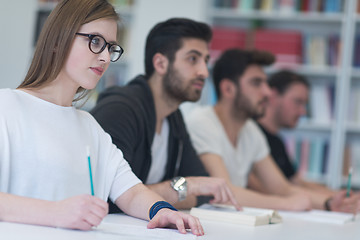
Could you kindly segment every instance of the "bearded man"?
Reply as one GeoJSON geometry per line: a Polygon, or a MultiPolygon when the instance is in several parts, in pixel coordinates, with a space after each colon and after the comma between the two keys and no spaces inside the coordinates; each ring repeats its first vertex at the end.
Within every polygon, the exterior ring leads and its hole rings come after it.
{"type": "MultiPolygon", "coordinates": [[[[162,196],[165,200],[179,208],[188,208],[208,201],[220,203],[231,203],[239,208],[234,196],[231,192],[229,187],[223,179],[209,177],[195,151],[192,145],[180,111],[178,107],[183,101],[196,101],[200,98],[204,82],[208,75],[209,45],[212,35],[211,29],[207,24],[183,18],[173,18],[155,25],[147,36],[145,52],[145,74],[137,77],[124,87],[112,87],[103,92],[99,97],[97,105],[91,112],[100,125],[111,135],[114,144],[123,151],[124,157],[129,163],[133,171],[149,188],[162,196]]],[[[116,206],[110,205],[110,212],[117,212],[116,206]]]]}
{"type": "Polygon", "coordinates": [[[263,116],[271,93],[263,67],[271,65],[275,59],[271,53],[254,50],[229,49],[222,54],[216,62],[213,69],[213,80],[218,99],[217,103],[213,106],[207,106],[193,112],[186,120],[191,139],[199,156],[210,176],[224,178],[229,185],[240,205],[285,210],[301,211],[313,208],[339,211],[354,212],[357,201],[356,197],[345,198],[345,192],[339,192],[334,196],[330,193],[322,193],[295,185],[288,181],[272,159],[266,139],[259,127],[254,120],[263,116]],[[256,177],[263,191],[246,189],[250,173],[256,177]]]}

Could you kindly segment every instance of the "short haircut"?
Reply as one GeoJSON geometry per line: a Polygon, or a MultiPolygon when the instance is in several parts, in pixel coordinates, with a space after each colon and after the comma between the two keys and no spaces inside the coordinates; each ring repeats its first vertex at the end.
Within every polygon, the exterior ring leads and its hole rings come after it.
{"type": "Polygon", "coordinates": [[[271,75],[268,80],[268,83],[270,87],[277,90],[280,94],[284,94],[289,87],[293,84],[297,83],[302,84],[308,88],[309,88],[309,83],[305,77],[289,70],[281,70],[271,75]]]}
{"type": "Polygon", "coordinates": [[[245,50],[234,48],[236,49],[229,49],[224,52],[215,63],[213,70],[213,80],[217,97],[219,99],[221,98],[220,87],[220,82],[225,78],[230,80],[237,84],[239,77],[243,75],[246,69],[251,65],[255,65],[266,66],[270,65],[275,62],[275,57],[272,53],[264,51],[256,50],[245,50]]]}
{"type": "Polygon", "coordinates": [[[160,53],[164,55],[168,58],[171,63],[175,60],[175,53],[181,48],[183,44],[183,40],[187,38],[194,38],[198,39],[203,40],[208,43],[210,43],[212,37],[212,33],[211,29],[207,24],[184,18],[173,18],[165,21],[161,22],[154,26],[150,32],[147,37],[145,49],[145,73],[147,78],[151,77],[154,72],[153,57],[156,53],[160,53]]]}

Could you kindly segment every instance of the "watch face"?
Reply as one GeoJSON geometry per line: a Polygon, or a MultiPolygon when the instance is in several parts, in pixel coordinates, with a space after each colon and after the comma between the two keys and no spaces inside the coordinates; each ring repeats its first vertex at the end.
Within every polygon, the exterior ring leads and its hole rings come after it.
{"type": "Polygon", "coordinates": [[[178,200],[181,201],[185,200],[187,195],[187,183],[185,178],[183,177],[176,177],[172,179],[171,184],[172,188],[176,191],[178,192],[178,200]]]}
{"type": "Polygon", "coordinates": [[[185,178],[181,177],[176,177],[175,179],[174,177],[172,184],[174,189],[177,190],[183,190],[184,188],[184,184],[186,184],[186,182],[185,178]]]}

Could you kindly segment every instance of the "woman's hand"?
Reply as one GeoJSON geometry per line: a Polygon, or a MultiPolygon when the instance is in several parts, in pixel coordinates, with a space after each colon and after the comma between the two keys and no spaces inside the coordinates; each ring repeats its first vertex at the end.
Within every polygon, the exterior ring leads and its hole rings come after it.
{"type": "Polygon", "coordinates": [[[191,231],[194,235],[199,236],[200,236],[204,235],[204,231],[200,222],[198,218],[178,211],[174,211],[166,208],[162,208],[164,209],[159,210],[152,220],[151,219],[147,226],[150,229],[159,227],[160,228],[166,227],[175,228],[177,228],[178,229],[180,233],[186,233],[186,229],[191,229],[191,231]]]}
{"type": "Polygon", "coordinates": [[[90,195],[80,195],[78,196],[72,197],[61,201],[55,202],[55,205],[53,215],[53,225],[57,227],[76,229],[85,230],[90,230],[94,226],[99,225],[108,212],[108,204],[101,199],[90,195]]]}

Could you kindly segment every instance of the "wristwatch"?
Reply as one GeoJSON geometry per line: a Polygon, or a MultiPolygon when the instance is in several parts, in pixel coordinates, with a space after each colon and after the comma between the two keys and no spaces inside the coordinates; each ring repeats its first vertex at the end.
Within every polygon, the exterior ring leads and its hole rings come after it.
{"type": "Polygon", "coordinates": [[[330,197],[327,199],[326,200],[324,203],[324,207],[326,211],[333,211],[331,210],[330,201],[332,201],[332,197],[330,197]]]}
{"type": "Polygon", "coordinates": [[[187,182],[185,178],[180,176],[176,177],[174,177],[171,181],[171,186],[174,190],[178,192],[178,200],[179,202],[185,200],[187,195],[187,182]]]}

